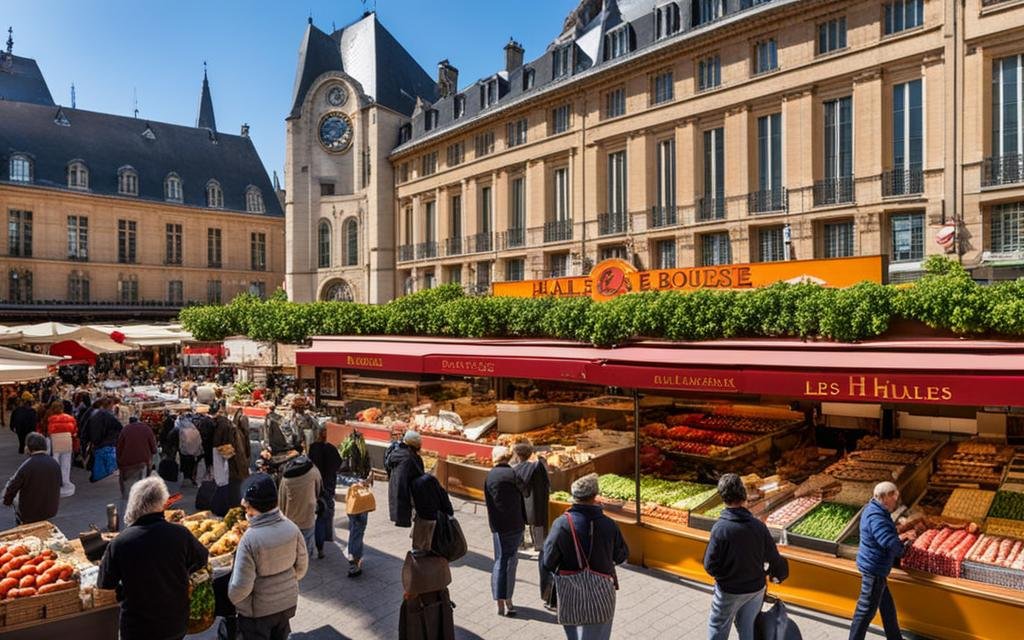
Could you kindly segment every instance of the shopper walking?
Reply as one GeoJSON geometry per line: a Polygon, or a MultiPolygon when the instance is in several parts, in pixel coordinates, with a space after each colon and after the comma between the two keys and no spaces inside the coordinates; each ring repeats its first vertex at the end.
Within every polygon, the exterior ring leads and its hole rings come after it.
{"type": "Polygon", "coordinates": [[[136,482],[131,488],[125,512],[125,524],[129,526],[109,543],[100,564],[98,586],[105,589],[117,589],[121,597],[120,636],[122,640],[178,640],[186,635],[189,616],[189,577],[191,573],[204,567],[208,560],[208,552],[189,531],[180,525],[166,522],[163,512],[168,496],[167,486],[161,478],[154,476],[136,482]]]}
{"type": "MultiPolygon", "coordinates": [[[[339,448],[339,454],[345,452],[341,456],[340,472],[345,475],[350,482],[355,481],[349,488],[349,492],[372,486],[372,468],[363,433],[353,430],[339,448]]],[[[362,574],[362,563],[364,552],[363,541],[370,511],[363,510],[357,514],[349,511],[350,502],[346,494],[346,512],[348,523],[348,542],[345,554],[349,562],[348,577],[355,578],[362,574]]],[[[364,509],[363,505],[353,504],[355,508],[364,509]]]]}
{"type": "Polygon", "coordinates": [[[454,516],[454,510],[448,494],[433,474],[424,472],[414,479],[411,486],[411,495],[414,511],[413,525],[410,536],[412,540],[412,549],[422,551],[431,551],[434,546],[434,533],[439,512],[443,512],[449,516],[454,516]]]}
{"type": "Polygon", "coordinates": [[[249,475],[249,449],[247,433],[243,435],[235,423],[226,416],[216,405],[212,410],[214,422],[213,447],[214,480],[218,488],[214,503],[213,513],[223,516],[229,509],[241,504],[241,484],[249,475]]]}
{"type": "Polygon", "coordinates": [[[548,514],[548,504],[550,492],[550,480],[545,460],[540,457],[534,458],[534,446],[528,441],[520,441],[513,446],[514,462],[513,467],[525,494],[526,530],[529,534],[531,548],[537,552],[541,551],[547,534],[548,514]]]}
{"type": "Polygon", "coordinates": [[[18,440],[18,453],[23,454],[25,450],[25,443],[27,435],[35,430],[39,418],[35,410],[31,399],[20,399],[17,406],[11,414],[10,425],[11,430],[16,433],[18,440]]]}
{"type": "Polygon", "coordinates": [[[518,561],[518,550],[523,540],[526,517],[522,482],[510,465],[512,453],[506,446],[496,446],[492,451],[493,468],[489,471],[485,481],[484,489],[488,520],[492,536],[494,552],[494,563],[491,576],[492,597],[497,603],[498,615],[514,616],[517,612],[512,602],[518,561]]]}
{"type": "Polygon", "coordinates": [[[182,478],[190,480],[193,486],[197,486],[196,477],[198,461],[203,454],[202,437],[195,425],[191,416],[187,414],[182,414],[176,419],[172,439],[177,441],[177,448],[179,456],[182,478]]]}
{"type": "Polygon", "coordinates": [[[4,506],[13,506],[17,500],[15,508],[15,520],[18,525],[48,520],[58,514],[61,484],[61,467],[52,457],[48,456],[46,439],[39,433],[31,433],[26,436],[26,446],[28,450],[28,459],[22,463],[7,483],[4,490],[3,501],[4,506]]]}
{"type": "Polygon", "coordinates": [[[242,505],[246,512],[249,525],[238,546],[228,588],[228,597],[238,610],[238,629],[245,640],[285,640],[290,633],[290,620],[295,614],[298,597],[298,583],[307,572],[308,556],[305,541],[297,526],[283,516],[278,506],[279,498],[273,478],[263,473],[256,473],[247,480],[243,493],[242,505]]]}
{"type": "Polygon", "coordinates": [[[116,447],[122,428],[122,424],[113,414],[111,410],[112,403],[109,398],[103,398],[98,407],[88,419],[85,426],[86,439],[90,442],[92,466],[91,482],[96,482],[112,474],[117,468],[116,447]]]}
{"type": "Polygon", "coordinates": [[[780,554],[765,524],[753,516],[747,508],[747,490],[738,474],[728,473],[721,476],[718,485],[718,493],[726,507],[712,529],[704,560],[705,571],[716,580],[709,621],[708,640],[727,640],[731,628],[735,622],[740,640],[754,640],[754,621],[761,609],[766,589],[766,575],[778,583],[788,578],[788,563],[780,554]]]}
{"type": "MultiPolygon", "coordinates": [[[[573,505],[553,522],[542,553],[543,568],[553,574],[579,572],[585,568],[608,577],[618,590],[618,584],[615,566],[628,560],[629,550],[616,523],[606,516],[596,501],[599,491],[598,474],[589,474],[576,480],[570,487],[573,505]]],[[[607,640],[611,637],[614,609],[612,601],[612,616],[608,620],[582,625],[563,625],[568,640],[607,640]]],[[[566,602],[560,602],[558,606],[566,606],[566,602]]]]}
{"type": "Polygon", "coordinates": [[[900,503],[900,495],[897,486],[891,482],[882,482],[875,486],[872,499],[866,506],[860,519],[860,541],[856,561],[857,566],[862,575],[861,590],[851,623],[849,640],[863,640],[876,613],[880,613],[887,640],[900,640],[902,637],[894,601],[888,587],[887,578],[897,559],[903,556],[907,545],[917,537],[913,529],[901,535],[897,531],[891,515],[900,503]]]}
{"type": "Polygon", "coordinates": [[[51,403],[50,414],[47,420],[47,430],[50,436],[51,452],[54,458],[60,465],[62,478],[61,497],[69,497],[74,495],[76,489],[70,478],[70,471],[75,450],[78,449],[77,424],[73,416],[64,412],[64,404],[59,400],[51,403]]]}
{"type": "Polygon", "coordinates": [[[284,468],[279,493],[279,504],[282,514],[298,526],[306,543],[308,555],[313,556],[317,498],[321,493],[323,484],[320,473],[308,457],[300,454],[290,461],[284,468]]]}
{"type": "Polygon", "coordinates": [[[420,434],[413,430],[409,430],[404,434],[402,442],[390,445],[385,454],[384,464],[389,483],[388,494],[390,519],[397,527],[412,527],[412,507],[411,486],[413,481],[424,473],[424,465],[419,453],[422,443],[420,434]]]}
{"type": "Polygon", "coordinates": [[[209,414],[210,409],[206,407],[198,407],[196,417],[194,423],[200,434],[202,443],[204,467],[204,480],[213,480],[213,445],[215,426],[213,418],[209,414]]]}
{"type": "Polygon", "coordinates": [[[337,487],[337,476],[342,464],[342,459],[339,453],[338,448],[327,442],[327,429],[318,429],[315,441],[310,446],[308,456],[319,472],[322,482],[322,487],[318,497],[314,530],[314,540],[318,559],[324,559],[324,543],[334,541],[335,492],[337,487]]]}
{"type": "Polygon", "coordinates": [[[130,492],[131,486],[136,482],[148,476],[152,466],[153,457],[157,451],[156,441],[152,429],[147,425],[134,418],[121,431],[118,437],[116,448],[116,453],[122,499],[127,500],[130,492]]]}

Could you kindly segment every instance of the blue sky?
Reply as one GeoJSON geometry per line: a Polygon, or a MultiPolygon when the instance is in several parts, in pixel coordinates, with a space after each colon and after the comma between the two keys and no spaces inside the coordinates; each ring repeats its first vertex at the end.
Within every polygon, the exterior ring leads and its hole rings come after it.
{"type": "MultiPolygon", "coordinates": [[[[374,1],[346,0],[75,0],[0,0],[0,41],[5,41],[7,26],[14,26],[14,54],[37,59],[56,102],[70,105],[70,85],[75,82],[78,108],[130,116],[135,92],[141,118],[188,125],[195,123],[204,59],[208,64],[218,130],[236,134],[244,121],[251,125],[251,133],[268,171],[282,171],[284,159],[284,118],[289,108],[299,44],[309,13],[318,27],[329,32],[333,22],[340,27],[358,18],[374,1]]],[[[558,33],[565,16],[578,0],[443,0],[381,0],[375,4],[380,20],[434,78],[438,61],[446,57],[460,69],[460,85],[497,71],[504,63],[502,48],[511,36],[525,45],[527,59],[539,54],[558,33]]]]}

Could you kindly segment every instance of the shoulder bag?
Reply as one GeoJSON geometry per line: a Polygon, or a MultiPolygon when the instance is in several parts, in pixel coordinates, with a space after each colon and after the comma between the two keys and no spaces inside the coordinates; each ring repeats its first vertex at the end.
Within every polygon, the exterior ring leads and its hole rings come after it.
{"type": "MultiPolygon", "coordinates": [[[[574,571],[561,570],[554,576],[558,598],[558,624],[565,626],[575,626],[607,623],[613,618],[616,601],[615,584],[612,576],[594,571],[590,568],[589,561],[590,552],[584,559],[574,525],[572,515],[566,512],[565,516],[569,526],[577,559],[577,564],[581,569],[574,571]]],[[[591,554],[593,549],[594,535],[594,524],[591,520],[591,554]]]]}
{"type": "Polygon", "coordinates": [[[356,515],[371,512],[376,509],[375,496],[370,488],[361,484],[353,484],[348,489],[346,496],[346,515],[356,515]]]}
{"type": "Polygon", "coordinates": [[[442,557],[427,551],[410,550],[407,554],[402,569],[402,581],[404,592],[410,596],[414,596],[439,591],[446,588],[451,582],[451,575],[448,561],[442,557]]]}
{"type": "Polygon", "coordinates": [[[463,557],[467,552],[467,542],[459,522],[453,517],[442,511],[438,511],[433,536],[431,549],[435,553],[445,558],[449,561],[454,561],[463,557]]]}

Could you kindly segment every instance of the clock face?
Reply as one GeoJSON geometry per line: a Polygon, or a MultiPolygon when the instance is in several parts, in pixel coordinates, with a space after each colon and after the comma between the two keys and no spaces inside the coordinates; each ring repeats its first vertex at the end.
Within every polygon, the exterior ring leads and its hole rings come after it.
{"type": "Polygon", "coordinates": [[[338,85],[330,88],[327,94],[327,102],[331,105],[337,107],[342,105],[347,101],[348,93],[344,87],[338,85]]]}
{"type": "Polygon", "coordinates": [[[351,144],[353,135],[352,122],[346,114],[339,112],[331,112],[324,115],[320,122],[318,130],[319,141],[324,148],[332,152],[342,152],[347,150],[351,144]]]}

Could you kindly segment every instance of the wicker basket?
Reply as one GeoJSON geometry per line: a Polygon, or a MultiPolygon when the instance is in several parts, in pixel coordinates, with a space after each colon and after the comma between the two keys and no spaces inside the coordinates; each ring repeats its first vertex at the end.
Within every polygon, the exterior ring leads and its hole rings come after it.
{"type": "Polygon", "coordinates": [[[108,589],[93,588],[93,607],[96,608],[112,606],[117,604],[116,590],[108,589]]]}
{"type": "Polygon", "coordinates": [[[989,564],[969,561],[963,561],[962,566],[961,578],[1019,590],[1024,590],[1024,571],[1010,569],[989,564]]]}
{"type": "Polygon", "coordinates": [[[41,620],[52,619],[80,612],[82,607],[79,591],[77,587],[46,594],[11,600],[4,603],[3,612],[3,618],[4,626],[12,626],[41,620]]]}

